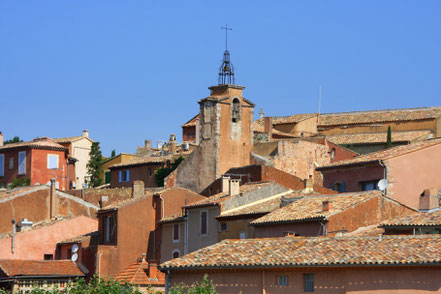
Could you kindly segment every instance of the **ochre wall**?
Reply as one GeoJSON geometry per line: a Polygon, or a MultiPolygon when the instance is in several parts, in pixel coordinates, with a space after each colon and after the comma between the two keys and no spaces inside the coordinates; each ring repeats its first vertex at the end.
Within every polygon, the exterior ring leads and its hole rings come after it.
{"type": "Polygon", "coordinates": [[[420,266],[418,267],[371,267],[321,268],[285,269],[276,270],[268,269],[263,273],[261,269],[253,271],[245,269],[240,271],[234,270],[228,270],[218,271],[206,270],[202,273],[192,272],[171,273],[170,280],[172,286],[182,283],[188,285],[201,281],[206,272],[209,279],[213,281],[218,294],[236,294],[240,292],[246,294],[267,293],[265,294],[305,293],[303,275],[314,273],[314,293],[333,294],[374,294],[398,294],[441,293],[441,281],[439,277],[441,270],[439,266],[428,267],[420,266]],[[288,275],[288,286],[276,286],[276,275],[288,275]],[[263,283],[266,287],[263,293],[263,283]]]}
{"type": "Polygon", "coordinates": [[[172,254],[174,250],[179,250],[180,256],[183,256],[185,252],[184,244],[185,236],[185,221],[180,221],[178,222],[162,224],[161,227],[162,228],[161,233],[161,257],[160,261],[161,263],[172,259],[172,254]],[[173,228],[174,224],[179,224],[179,241],[173,241],[173,228]]]}
{"type": "Polygon", "coordinates": [[[146,187],[157,187],[154,174],[157,169],[163,166],[163,164],[145,164],[145,165],[126,167],[111,168],[111,185],[110,183],[111,188],[131,187],[133,181],[139,180],[144,182],[146,187]],[[124,171],[129,169],[129,182],[119,182],[119,171],[124,171]],[[149,167],[151,170],[151,176],[148,175],[148,171],[149,167]]]}

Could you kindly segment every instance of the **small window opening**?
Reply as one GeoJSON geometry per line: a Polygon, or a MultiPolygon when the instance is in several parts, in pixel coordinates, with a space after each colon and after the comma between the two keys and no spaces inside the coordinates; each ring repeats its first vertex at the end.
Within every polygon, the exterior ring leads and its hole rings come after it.
{"type": "Polygon", "coordinates": [[[233,100],[232,107],[232,122],[236,122],[240,121],[240,102],[238,98],[234,98],[233,100]]]}

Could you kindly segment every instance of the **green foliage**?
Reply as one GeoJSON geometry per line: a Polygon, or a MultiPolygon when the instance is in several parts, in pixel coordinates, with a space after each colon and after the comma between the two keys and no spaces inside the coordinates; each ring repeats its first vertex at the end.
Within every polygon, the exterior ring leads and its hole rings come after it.
{"type": "Polygon", "coordinates": [[[117,157],[116,156],[116,150],[114,150],[116,149],[112,150],[111,154],[111,158],[117,157]]]}
{"type": "Polygon", "coordinates": [[[392,133],[391,128],[392,127],[388,126],[387,135],[387,139],[386,148],[391,148],[392,146],[392,133]]]}
{"type": "Polygon", "coordinates": [[[171,294],[217,294],[215,287],[213,284],[212,280],[209,280],[207,274],[205,274],[203,279],[201,283],[200,284],[197,282],[193,285],[191,287],[187,288],[182,285],[180,285],[173,287],[170,291],[171,294]]]}
{"type": "Polygon", "coordinates": [[[23,142],[23,140],[19,140],[21,139],[17,136],[14,136],[16,137],[12,137],[14,138],[9,140],[4,141],[4,145],[10,144],[14,143],[23,142]]]}
{"type": "Polygon", "coordinates": [[[15,178],[10,186],[11,189],[13,189],[17,187],[28,186],[30,185],[30,179],[21,177],[23,178],[15,178]]]}
{"type": "Polygon", "coordinates": [[[90,155],[90,159],[88,163],[87,164],[87,170],[89,177],[88,182],[87,180],[88,186],[88,187],[92,187],[92,188],[100,186],[102,184],[102,180],[101,176],[102,172],[102,165],[103,161],[102,154],[100,149],[99,142],[93,142],[92,145],[91,150],[89,154],[90,155]]]}
{"type": "Polygon", "coordinates": [[[155,180],[158,186],[162,187],[163,185],[164,187],[164,181],[166,177],[178,167],[178,166],[184,159],[181,155],[179,158],[175,159],[173,163],[172,162],[171,167],[162,167],[156,170],[155,175],[155,180]]]}

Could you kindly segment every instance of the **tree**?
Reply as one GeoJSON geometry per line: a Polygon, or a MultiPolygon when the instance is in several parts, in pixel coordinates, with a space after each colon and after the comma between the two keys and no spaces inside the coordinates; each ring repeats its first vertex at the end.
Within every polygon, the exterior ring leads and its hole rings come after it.
{"type": "Polygon", "coordinates": [[[100,149],[99,142],[93,142],[92,145],[91,150],[89,154],[90,158],[89,162],[87,164],[87,170],[89,177],[88,182],[87,180],[88,186],[88,187],[92,187],[92,188],[100,186],[102,184],[102,180],[101,176],[102,172],[102,165],[103,161],[102,154],[100,149]]]}
{"type": "Polygon", "coordinates": [[[8,140],[4,141],[4,145],[10,144],[14,143],[23,142],[23,140],[19,140],[21,139],[17,136],[14,136],[13,139],[8,140]]]}
{"type": "Polygon", "coordinates": [[[170,291],[171,294],[217,294],[215,287],[213,284],[212,280],[209,280],[207,274],[205,274],[201,283],[200,284],[197,282],[187,289],[182,285],[180,285],[173,287],[170,291]]]}
{"type": "Polygon", "coordinates": [[[388,125],[387,136],[386,148],[391,148],[392,146],[392,133],[390,125],[389,127],[388,125]]]}
{"type": "Polygon", "coordinates": [[[112,150],[111,154],[111,158],[117,157],[116,156],[116,150],[114,150],[116,149],[112,150]]]}
{"type": "Polygon", "coordinates": [[[171,167],[162,167],[156,170],[155,175],[155,180],[158,186],[160,187],[164,186],[164,181],[166,177],[178,167],[178,166],[184,159],[181,155],[179,158],[175,159],[173,163],[172,162],[171,167]]]}
{"type": "Polygon", "coordinates": [[[14,178],[14,179],[11,185],[10,186],[11,189],[13,189],[17,187],[28,186],[30,186],[30,179],[26,178],[14,178]]]}

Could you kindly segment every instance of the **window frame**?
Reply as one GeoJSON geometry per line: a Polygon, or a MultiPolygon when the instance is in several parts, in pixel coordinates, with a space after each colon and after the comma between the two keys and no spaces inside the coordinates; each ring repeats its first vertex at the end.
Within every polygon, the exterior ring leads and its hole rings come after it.
{"type": "Polygon", "coordinates": [[[181,257],[181,254],[179,249],[174,249],[171,254],[171,258],[173,259],[181,257]],[[176,257],[174,257],[175,252],[176,253],[179,255],[176,257]]]}
{"type": "Polygon", "coordinates": [[[276,278],[276,285],[280,287],[287,287],[289,284],[289,280],[288,275],[277,275],[276,278]]]}
{"type": "Polygon", "coordinates": [[[56,170],[54,169],[59,169],[59,155],[57,154],[47,154],[47,169],[56,170]],[[51,161],[50,158],[56,158],[56,167],[51,167],[50,165],[51,161]]]}
{"type": "Polygon", "coordinates": [[[175,243],[179,243],[180,241],[180,224],[178,223],[176,223],[172,225],[172,242],[175,243]],[[176,231],[177,231],[177,239],[175,239],[175,235],[176,231]],[[176,229],[177,226],[177,230],[176,229]]]}
{"type": "Polygon", "coordinates": [[[207,236],[208,234],[208,210],[201,210],[200,213],[200,235],[203,236],[207,236]],[[203,223],[202,220],[202,216],[205,212],[206,217],[205,218],[205,232],[204,234],[202,228],[203,223]]]}
{"type": "Polygon", "coordinates": [[[18,169],[17,174],[20,175],[25,175],[26,173],[26,151],[19,151],[18,154],[18,169]],[[21,156],[23,156],[22,166],[21,167],[20,160],[21,156]]]}
{"type": "Polygon", "coordinates": [[[361,192],[362,191],[370,191],[379,190],[378,184],[380,180],[370,180],[368,181],[360,181],[359,183],[361,192]],[[371,189],[367,190],[366,187],[368,185],[370,185],[373,184],[373,189],[371,189]]]}
{"type": "Polygon", "coordinates": [[[304,288],[304,292],[314,292],[315,284],[315,280],[314,273],[304,273],[303,276],[304,288]]]}
{"type": "Polygon", "coordinates": [[[228,222],[224,221],[220,222],[219,223],[219,232],[227,232],[229,228],[228,222]],[[226,229],[222,229],[222,225],[226,225],[226,229]]]}

